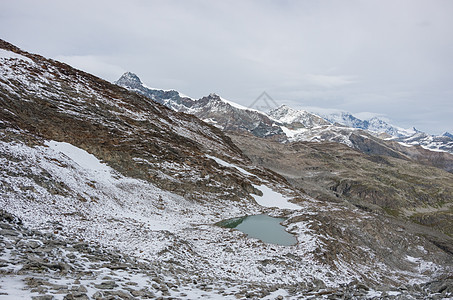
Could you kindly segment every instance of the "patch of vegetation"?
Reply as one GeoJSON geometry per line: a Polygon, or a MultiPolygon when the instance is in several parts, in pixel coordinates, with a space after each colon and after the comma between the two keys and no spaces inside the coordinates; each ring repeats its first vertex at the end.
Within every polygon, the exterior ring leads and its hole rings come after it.
{"type": "Polygon", "coordinates": [[[450,209],[450,211],[441,211],[430,213],[418,213],[411,216],[410,219],[412,221],[419,224],[432,227],[452,237],[453,237],[453,213],[450,209]]]}
{"type": "Polygon", "coordinates": [[[400,215],[400,211],[397,209],[395,209],[387,207],[383,207],[383,209],[387,214],[392,216],[395,217],[399,217],[400,215]]]}

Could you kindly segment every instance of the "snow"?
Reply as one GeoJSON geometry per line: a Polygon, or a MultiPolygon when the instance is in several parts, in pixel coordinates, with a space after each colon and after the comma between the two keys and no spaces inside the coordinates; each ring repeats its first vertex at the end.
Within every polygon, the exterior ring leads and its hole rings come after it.
{"type": "Polygon", "coordinates": [[[191,100],[195,100],[193,98],[185,94],[178,91],[179,96],[182,98],[187,98],[191,100]]]}
{"type": "Polygon", "coordinates": [[[271,293],[267,296],[262,299],[269,300],[279,299],[277,298],[280,296],[285,298],[289,297],[289,295],[287,291],[283,289],[279,289],[271,293]]]}
{"type": "Polygon", "coordinates": [[[45,144],[50,148],[56,151],[64,154],[75,162],[82,167],[89,170],[98,171],[111,172],[109,171],[113,170],[104,163],[102,163],[93,155],[84,150],[65,142],[50,141],[46,141],[45,144]]]}
{"type": "Polygon", "coordinates": [[[293,137],[298,133],[300,132],[298,131],[292,130],[290,129],[285,126],[280,126],[280,127],[286,136],[291,139],[291,138],[295,138],[293,137]]]}
{"type": "Polygon", "coordinates": [[[432,143],[427,145],[420,144],[420,145],[423,149],[428,150],[435,152],[443,152],[448,153],[450,152],[437,148],[435,148],[439,146],[434,143],[432,143]]]}
{"type": "Polygon", "coordinates": [[[296,210],[303,209],[299,205],[289,202],[287,197],[286,197],[280,193],[274,191],[268,187],[264,185],[259,186],[255,185],[253,186],[260,190],[263,194],[262,196],[254,195],[253,196],[256,202],[260,205],[266,207],[277,207],[281,209],[285,209],[296,210]]]}
{"type": "Polygon", "coordinates": [[[214,160],[220,165],[230,168],[234,168],[236,169],[245,175],[250,176],[256,177],[257,176],[245,170],[244,169],[237,166],[229,163],[223,160],[213,156],[208,155],[204,155],[207,157],[214,160]]]}
{"type": "Polygon", "coordinates": [[[411,262],[413,263],[417,263],[419,259],[411,256],[407,255],[406,259],[411,262]]]}
{"type": "Polygon", "coordinates": [[[31,299],[31,292],[25,289],[25,284],[23,280],[27,276],[16,275],[18,276],[0,276],[0,299],[31,299]]]}
{"type": "Polygon", "coordinates": [[[3,49],[0,49],[0,59],[9,59],[13,58],[14,59],[18,59],[23,60],[29,63],[33,63],[33,60],[29,58],[19,54],[3,49]]]}
{"type": "Polygon", "coordinates": [[[451,153],[448,151],[437,148],[440,146],[435,143],[431,143],[427,145],[422,144],[419,142],[413,142],[410,144],[403,142],[399,142],[397,143],[403,146],[409,148],[415,146],[419,146],[426,150],[433,151],[431,152],[447,153],[451,153]]]}
{"type": "Polygon", "coordinates": [[[242,110],[245,110],[255,112],[268,117],[269,116],[265,113],[261,111],[251,108],[246,107],[229,100],[226,99],[219,96],[220,100],[230,105],[235,108],[242,110]]]}

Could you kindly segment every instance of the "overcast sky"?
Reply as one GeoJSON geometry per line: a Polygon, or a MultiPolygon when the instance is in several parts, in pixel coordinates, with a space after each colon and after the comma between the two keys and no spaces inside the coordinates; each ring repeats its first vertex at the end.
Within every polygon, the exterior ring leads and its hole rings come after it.
{"type": "Polygon", "coordinates": [[[126,71],[135,72],[147,86],[165,89],[175,89],[196,99],[212,92],[248,107],[264,90],[279,104],[287,104],[295,108],[316,107],[348,111],[363,116],[375,114],[388,118],[396,125],[415,128],[434,134],[453,131],[453,1],[426,0],[328,1],[168,1],[110,0],[106,1],[86,0],[71,1],[55,0],[1,0],[0,5],[0,37],[28,51],[63,61],[110,81],[116,80],[126,71]]]}

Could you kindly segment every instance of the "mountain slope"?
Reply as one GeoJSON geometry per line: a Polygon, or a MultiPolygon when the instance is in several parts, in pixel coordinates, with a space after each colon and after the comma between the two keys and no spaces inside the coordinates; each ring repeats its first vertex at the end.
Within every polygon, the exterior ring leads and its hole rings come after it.
{"type": "Polygon", "coordinates": [[[326,294],[349,297],[367,297],[368,293],[380,295],[389,290],[398,295],[428,296],[438,291],[429,288],[433,282],[447,282],[446,276],[452,269],[451,253],[430,238],[384,217],[338,203],[319,201],[294,188],[281,176],[252,163],[231,140],[218,129],[190,115],[172,111],[146,97],[109,83],[64,64],[25,52],[1,40],[0,77],[0,202],[7,223],[2,218],[0,252],[0,291],[11,297],[15,291],[31,296],[62,297],[75,287],[83,297],[116,297],[129,298],[166,297],[189,298],[274,298],[280,294],[295,297],[314,297],[326,294]],[[267,244],[238,232],[213,225],[223,219],[263,213],[287,218],[283,223],[299,242],[293,246],[267,244]],[[139,286],[135,290],[119,279],[134,281],[139,286]],[[55,281],[53,277],[64,278],[66,287],[55,281]],[[22,281],[26,290],[12,288],[22,281]]]}
{"type": "Polygon", "coordinates": [[[362,209],[390,214],[405,219],[412,216],[418,222],[429,225],[453,237],[453,175],[437,168],[425,166],[402,157],[393,157],[389,155],[367,155],[340,144],[322,142],[318,143],[296,142],[284,144],[257,138],[244,134],[230,134],[233,140],[253,161],[282,175],[295,186],[300,188],[314,198],[337,202],[346,201],[362,209]],[[422,219],[425,214],[429,218],[429,222],[422,219]]]}
{"type": "MultiPolygon", "coordinates": [[[[27,65],[25,74],[23,68],[14,68],[6,69],[2,79],[2,92],[6,92],[12,101],[2,98],[0,117],[4,127],[16,127],[48,139],[68,142],[93,154],[124,174],[146,180],[150,179],[160,186],[171,189],[179,194],[190,194],[195,179],[204,185],[206,169],[216,169],[217,165],[203,154],[210,152],[226,157],[233,157],[244,162],[246,158],[241,156],[241,152],[217,128],[209,126],[190,115],[178,114],[143,97],[138,97],[134,94],[63,64],[44,60],[35,56],[30,56],[38,61],[27,65]],[[168,177],[173,178],[171,186],[168,186],[168,177]],[[181,173],[181,169],[188,172],[181,173]]],[[[240,184],[232,182],[238,179],[228,175],[220,180],[229,178],[233,181],[228,184],[232,190],[231,195],[243,195],[244,191],[240,184]]]]}

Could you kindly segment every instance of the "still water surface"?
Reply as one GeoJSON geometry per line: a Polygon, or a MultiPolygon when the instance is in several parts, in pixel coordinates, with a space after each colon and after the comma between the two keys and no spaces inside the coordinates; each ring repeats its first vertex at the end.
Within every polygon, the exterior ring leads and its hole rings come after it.
{"type": "Polygon", "coordinates": [[[222,227],[233,228],[245,233],[249,236],[255,238],[262,240],[264,242],[274,244],[289,246],[297,243],[295,236],[285,231],[285,227],[279,224],[285,220],[284,218],[277,218],[262,214],[263,215],[255,215],[225,220],[216,224],[222,227]]]}

